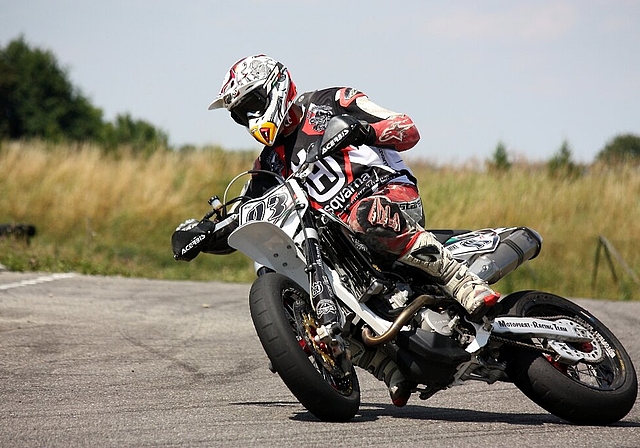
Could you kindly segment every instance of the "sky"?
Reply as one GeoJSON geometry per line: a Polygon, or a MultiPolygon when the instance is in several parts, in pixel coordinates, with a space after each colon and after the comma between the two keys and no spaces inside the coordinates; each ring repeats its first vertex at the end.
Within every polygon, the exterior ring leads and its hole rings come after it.
{"type": "Polygon", "coordinates": [[[405,155],[441,164],[473,163],[491,158],[501,141],[512,159],[544,162],[556,154],[566,140],[575,161],[589,164],[610,140],[622,133],[640,134],[640,0],[433,1],[429,0],[322,0],[241,1],[195,0],[0,0],[0,47],[22,35],[29,45],[52,51],[74,85],[98,107],[109,121],[126,112],[168,132],[172,146],[218,144],[228,149],[259,149],[259,144],[223,110],[207,111],[208,104],[216,97],[225,74],[239,58],[264,53],[287,65],[300,92],[335,86],[349,86],[361,90],[382,107],[412,116],[422,136],[420,143],[405,155]]]}

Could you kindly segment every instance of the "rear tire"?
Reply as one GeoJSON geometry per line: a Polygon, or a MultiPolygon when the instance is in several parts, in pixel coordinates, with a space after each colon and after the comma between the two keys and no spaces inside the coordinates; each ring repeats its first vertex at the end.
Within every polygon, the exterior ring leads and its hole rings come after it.
{"type": "Polygon", "coordinates": [[[518,347],[504,346],[502,352],[502,359],[507,361],[507,374],[512,381],[526,396],[551,413],[563,419],[576,424],[593,425],[604,425],[614,423],[625,417],[635,404],[638,388],[636,373],[629,356],[623,346],[608,328],[587,311],[569,300],[547,293],[536,291],[526,291],[513,294],[505,298],[502,303],[507,315],[533,317],[542,317],[563,316],[579,322],[583,326],[590,330],[604,350],[603,358],[597,364],[580,362],[575,365],[559,363],[539,352],[518,347]]]}
{"type": "Polygon", "coordinates": [[[350,375],[343,379],[336,380],[318,361],[309,344],[305,344],[305,336],[298,310],[303,309],[308,313],[312,313],[308,295],[294,282],[288,278],[276,273],[269,273],[259,277],[252,286],[249,297],[251,315],[258,336],[273,368],[279,375],[289,389],[306,409],[323,421],[347,421],[354,417],[358,411],[360,403],[360,390],[355,370],[352,366],[350,375]]]}

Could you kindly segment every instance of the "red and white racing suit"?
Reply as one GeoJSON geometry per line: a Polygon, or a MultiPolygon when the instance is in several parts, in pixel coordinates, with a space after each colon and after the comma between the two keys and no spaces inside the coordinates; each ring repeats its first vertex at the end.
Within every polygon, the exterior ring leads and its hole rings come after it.
{"type": "MultiPolygon", "coordinates": [[[[392,112],[375,105],[364,93],[348,87],[335,87],[302,94],[296,101],[303,113],[300,123],[293,132],[279,137],[271,147],[265,147],[259,157],[257,167],[279,173],[286,176],[296,169],[306,157],[306,149],[321,137],[329,121],[333,116],[347,114],[370,124],[375,132],[375,143],[369,146],[350,147],[316,162],[312,173],[307,180],[306,187],[313,207],[334,213],[360,235],[363,240],[377,256],[397,258],[407,247],[423,223],[423,212],[415,178],[400,156],[399,152],[413,147],[420,138],[417,128],[408,116],[392,112]]],[[[258,196],[273,181],[255,176],[248,194],[258,196]]]]}

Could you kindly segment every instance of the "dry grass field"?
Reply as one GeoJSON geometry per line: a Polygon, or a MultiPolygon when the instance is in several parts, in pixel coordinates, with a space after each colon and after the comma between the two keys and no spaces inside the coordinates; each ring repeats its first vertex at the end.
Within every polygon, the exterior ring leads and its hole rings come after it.
{"type": "MultiPolygon", "coordinates": [[[[0,223],[23,223],[36,225],[38,233],[29,244],[6,238],[0,239],[0,263],[13,270],[74,271],[83,273],[172,279],[252,281],[251,262],[240,254],[225,256],[202,255],[190,263],[175,262],[171,256],[170,237],[176,225],[188,217],[200,218],[208,209],[207,199],[214,194],[222,195],[227,182],[236,174],[251,167],[255,153],[227,151],[215,147],[179,152],[158,151],[149,156],[135,156],[123,149],[116,155],[106,155],[91,145],[53,145],[40,142],[3,142],[0,148],[0,223]]],[[[424,161],[408,159],[419,181],[428,224],[432,228],[476,228],[506,226],[530,226],[543,235],[544,243],[541,255],[499,283],[496,288],[503,291],[537,288],[572,297],[601,297],[611,299],[640,299],[640,287],[625,270],[624,264],[638,277],[640,270],[640,169],[631,167],[588,166],[578,176],[551,175],[544,164],[516,163],[509,171],[486,170],[482,162],[472,167],[435,167],[424,161]],[[601,249],[595,287],[593,282],[596,253],[601,235],[618,251],[619,259],[612,255],[610,264],[605,251],[601,249]]]]}

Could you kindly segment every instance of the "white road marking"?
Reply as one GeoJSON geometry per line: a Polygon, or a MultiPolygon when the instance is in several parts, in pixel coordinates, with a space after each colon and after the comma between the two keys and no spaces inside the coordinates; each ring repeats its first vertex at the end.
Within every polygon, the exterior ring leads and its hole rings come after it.
{"type": "Polygon", "coordinates": [[[47,276],[41,276],[33,279],[25,280],[18,282],[4,284],[0,284],[0,290],[6,290],[26,286],[39,284],[53,281],[63,279],[74,277],[76,275],[73,273],[64,273],[60,274],[54,274],[47,276]]]}

